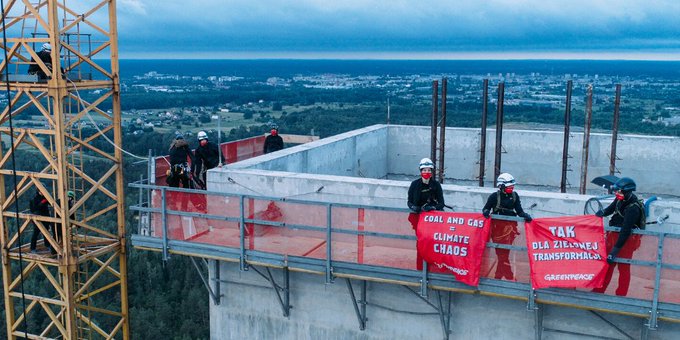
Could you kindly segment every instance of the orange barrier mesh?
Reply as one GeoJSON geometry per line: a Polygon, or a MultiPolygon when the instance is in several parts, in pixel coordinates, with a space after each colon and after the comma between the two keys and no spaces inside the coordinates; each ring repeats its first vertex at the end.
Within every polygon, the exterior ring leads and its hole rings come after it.
{"type": "MultiPolygon", "coordinates": [[[[404,269],[417,270],[419,266],[415,240],[413,231],[407,213],[363,208],[332,206],[330,220],[332,229],[331,238],[331,260],[353,263],[404,269]]],[[[312,204],[245,198],[243,209],[246,219],[255,221],[245,223],[245,245],[246,249],[286,255],[326,259],[327,245],[328,206],[324,204],[312,204]]],[[[235,248],[239,248],[240,197],[166,191],[168,239],[202,243],[235,248]],[[178,216],[177,211],[213,215],[221,218],[178,216]],[[227,217],[234,221],[224,221],[227,217]]],[[[611,267],[608,284],[604,289],[605,294],[652,300],[654,291],[655,267],[618,263],[611,267]]],[[[484,252],[480,276],[488,278],[530,283],[530,269],[526,251],[488,248],[484,252]]],[[[652,262],[657,260],[658,237],[654,235],[633,235],[619,254],[621,258],[652,262]]],[[[660,302],[680,303],[680,270],[663,269],[661,277],[660,302]]],[[[663,262],[673,264],[680,264],[680,239],[665,238],[663,262]]],[[[163,237],[162,217],[160,213],[151,213],[152,236],[163,237]]],[[[517,228],[519,234],[511,241],[513,246],[526,246],[526,235],[524,223],[518,223],[517,228]]],[[[152,207],[161,208],[161,190],[152,190],[152,207]]],[[[609,232],[607,237],[608,247],[612,246],[618,236],[616,232],[609,232]]]]}
{"type": "MultiPolygon", "coordinates": [[[[308,230],[303,228],[308,227],[326,228],[327,215],[325,206],[273,201],[266,200],[246,199],[244,207],[246,218],[268,222],[283,223],[290,227],[252,223],[246,223],[245,227],[248,238],[247,249],[297,256],[307,256],[325,244],[326,236],[325,231],[308,230]]],[[[325,253],[309,257],[325,258],[325,253]]]]}
{"type": "Polygon", "coordinates": [[[334,229],[356,232],[358,234],[350,234],[337,231],[332,233],[332,260],[338,261],[406,269],[416,269],[417,263],[416,244],[415,240],[400,239],[399,236],[411,236],[415,235],[410,224],[403,213],[359,208],[333,207],[332,214],[332,225],[334,229]],[[387,234],[383,236],[362,235],[362,232],[387,234]]]}

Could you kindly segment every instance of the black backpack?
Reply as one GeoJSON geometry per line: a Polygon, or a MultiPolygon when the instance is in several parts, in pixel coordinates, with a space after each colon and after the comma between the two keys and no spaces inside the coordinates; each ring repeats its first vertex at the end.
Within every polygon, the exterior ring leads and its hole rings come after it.
{"type": "MultiPolygon", "coordinates": [[[[644,205],[644,200],[640,199],[638,199],[630,204],[630,206],[637,206],[640,210],[640,217],[637,223],[636,224],[637,228],[645,230],[646,226],[646,213],[644,205]]],[[[615,208],[615,213],[622,217],[623,219],[623,215],[619,210],[618,203],[615,208]]]]}

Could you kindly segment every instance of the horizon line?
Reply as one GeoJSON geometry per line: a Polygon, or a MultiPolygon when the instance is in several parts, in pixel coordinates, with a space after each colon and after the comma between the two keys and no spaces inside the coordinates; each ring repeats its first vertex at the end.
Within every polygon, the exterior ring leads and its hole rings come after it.
{"type": "Polygon", "coordinates": [[[284,52],[266,51],[264,52],[206,52],[154,53],[142,52],[120,53],[120,59],[151,60],[380,60],[447,61],[482,60],[495,61],[548,60],[565,61],[570,60],[579,61],[680,61],[680,54],[668,51],[660,52],[640,52],[618,51],[597,52],[589,51],[559,52],[523,52],[519,51],[509,52],[365,52],[284,52]]]}

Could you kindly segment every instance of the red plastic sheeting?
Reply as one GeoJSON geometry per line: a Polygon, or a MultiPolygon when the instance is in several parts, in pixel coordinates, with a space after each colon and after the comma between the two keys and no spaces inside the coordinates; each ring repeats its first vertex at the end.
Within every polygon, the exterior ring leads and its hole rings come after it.
{"type": "MultiPolygon", "coordinates": [[[[332,207],[330,219],[333,230],[331,237],[331,254],[334,261],[416,270],[418,266],[415,240],[398,239],[402,236],[415,236],[406,213],[358,208],[332,207]],[[388,236],[359,235],[346,232],[384,233],[388,236]]],[[[327,254],[326,233],[329,215],[327,206],[322,204],[306,204],[245,198],[244,211],[247,219],[254,219],[261,223],[245,223],[245,245],[247,249],[286,255],[325,259],[327,254]]],[[[172,239],[237,248],[240,246],[239,236],[240,198],[167,191],[167,211],[168,238],[172,239]],[[222,220],[172,215],[172,211],[192,212],[234,218],[235,222],[227,222],[222,220]]],[[[530,283],[530,269],[526,251],[497,252],[495,248],[487,248],[484,252],[480,274],[483,277],[530,283]],[[499,256],[506,257],[510,265],[499,268],[499,256]]],[[[625,296],[648,300],[653,299],[655,267],[618,264],[612,272],[610,284],[605,288],[605,294],[616,295],[619,286],[628,279],[629,288],[625,296]]],[[[660,297],[661,302],[680,303],[680,270],[662,270],[660,297]]],[[[630,242],[632,259],[655,262],[659,238],[652,235],[641,235],[638,242],[630,242]]],[[[664,245],[664,262],[680,264],[680,240],[667,238],[664,245]]],[[[153,236],[162,237],[163,233],[161,215],[155,212],[152,216],[153,236]]],[[[526,234],[521,222],[518,226],[519,235],[511,243],[516,246],[526,246],[526,234]]],[[[161,207],[160,191],[154,191],[152,205],[157,208],[161,207]]]]}
{"type": "MultiPolygon", "coordinates": [[[[263,154],[263,151],[265,136],[258,136],[220,144],[222,154],[227,164],[233,163],[261,155],[263,154]]],[[[167,179],[167,170],[169,170],[169,161],[168,156],[161,156],[154,159],[156,172],[155,173],[156,186],[167,186],[166,177],[167,179]]]]}

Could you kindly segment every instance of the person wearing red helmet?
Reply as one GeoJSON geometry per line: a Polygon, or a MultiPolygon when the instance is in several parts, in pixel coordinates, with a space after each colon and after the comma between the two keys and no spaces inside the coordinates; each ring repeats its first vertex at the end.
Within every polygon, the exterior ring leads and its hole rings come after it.
{"type": "Polygon", "coordinates": [[[272,127],[270,134],[266,137],[264,145],[263,152],[265,154],[273,152],[278,151],[284,148],[284,143],[282,137],[278,133],[278,127],[272,127]]]}
{"type": "Polygon", "coordinates": [[[631,259],[634,252],[641,246],[641,234],[632,234],[633,229],[645,229],[646,220],[646,216],[643,204],[632,191],[636,191],[636,184],[634,180],[627,177],[623,177],[614,183],[610,188],[615,195],[615,199],[605,210],[600,210],[595,214],[600,217],[612,215],[609,221],[609,226],[614,226],[621,227],[620,233],[612,232],[606,232],[606,244],[608,252],[607,261],[609,265],[605,278],[603,286],[593,290],[594,292],[605,293],[613,275],[614,268],[618,266],[619,272],[619,283],[615,293],[618,296],[627,296],[630,283],[630,264],[615,261],[618,257],[622,258],[631,259]]]}

